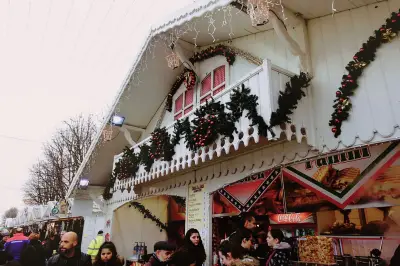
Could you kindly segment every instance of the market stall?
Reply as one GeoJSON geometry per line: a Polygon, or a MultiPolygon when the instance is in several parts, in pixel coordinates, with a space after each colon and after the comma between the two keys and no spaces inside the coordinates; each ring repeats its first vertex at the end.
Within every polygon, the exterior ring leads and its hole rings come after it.
{"type": "Polygon", "coordinates": [[[128,265],[140,265],[144,263],[148,254],[152,254],[154,244],[159,241],[164,240],[176,243],[179,247],[182,243],[185,231],[185,215],[186,207],[185,198],[174,196],[170,196],[162,195],[135,201],[128,203],[115,210],[112,223],[112,230],[113,242],[115,243],[120,254],[127,258],[128,265]]]}
{"type": "MultiPolygon", "coordinates": [[[[296,256],[292,256],[293,263],[298,266],[303,263],[323,265],[343,265],[347,260],[361,264],[379,261],[379,256],[384,260],[389,260],[400,242],[400,220],[395,216],[400,216],[400,180],[400,150],[398,142],[391,142],[378,145],[359,147],[355,149],[330,154],[258,173],[223,187],[212,193],[213,205],[212,216],[213,252],[215,257],[217,244],[233,232],[239,216],[244,212],[251,212],[255,214],[258,225],[256,232],[277,228],[282,230],[287,240],[291,243],[296,256]]],[[[214,259],[214,264],[219,260],[214,259]]]]}

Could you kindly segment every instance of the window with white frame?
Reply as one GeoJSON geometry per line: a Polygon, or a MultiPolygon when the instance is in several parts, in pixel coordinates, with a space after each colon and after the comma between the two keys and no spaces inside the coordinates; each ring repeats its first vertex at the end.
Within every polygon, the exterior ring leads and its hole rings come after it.
{"type": "Polygon", "coordinates": [[[226,73],[225,75],[226,67],[227,66],[223,65],[216,68],[208,74],[207,75],[202,81],[200,85],[200,104],[204,103],[205,102],[212,97],[216,96],[219,93],[225,89],[226,81],[225,83],[226,73]]]}
{"type": "Polygon", "coordinates": [[[173,108],[174,114],[174,120],[178,120],[179,119],[193,110],[194,106],[194,98],[195,94],[194,93],[195,89],[187,90],[184,85],[183,83],[180,88],[175,95],[178,95],[175,97],[174,104],[174,110],[173,108]]]}

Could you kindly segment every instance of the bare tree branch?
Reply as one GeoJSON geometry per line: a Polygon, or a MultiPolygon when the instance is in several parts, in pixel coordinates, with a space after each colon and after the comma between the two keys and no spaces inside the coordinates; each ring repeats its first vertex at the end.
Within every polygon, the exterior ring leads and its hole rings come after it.
{"type": "Polygon", "coordinates": [[[50,201],[64,198],[69,187],[94,138],[96,131],[96,124],[92,116],[84,117],[82,115],[63,122],[63,126],[58,130],[51,140],[44,144],[43,149],[43,158],[31,167],[30,172],[30,177],[23,187],[25,204],[31,205],[38,204],[46,204],[50,201]]]}

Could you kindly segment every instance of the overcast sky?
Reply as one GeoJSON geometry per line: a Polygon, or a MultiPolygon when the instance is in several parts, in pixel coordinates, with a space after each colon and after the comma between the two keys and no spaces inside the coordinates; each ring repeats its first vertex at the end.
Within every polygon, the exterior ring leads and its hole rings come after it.
{"type": "Polygon", "coordinates": [[[0,176],[1,180],[0,201],[0,213],[12,206],[22,207],[22,186],[29,176],[29,168],[40,157],[42,142],[50,138],[62,121],[79,114],[104,114],[112,102],[151,24],[179,8],[195,1],[191,0],[149,0],[145,1],[125,0],[0,0],[0,176]]]}

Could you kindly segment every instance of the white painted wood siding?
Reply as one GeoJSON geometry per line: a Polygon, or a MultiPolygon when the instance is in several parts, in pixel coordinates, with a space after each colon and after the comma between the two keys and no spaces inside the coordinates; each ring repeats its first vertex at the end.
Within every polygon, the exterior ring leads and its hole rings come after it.
{"type": "Polygon", "coordinates": [[[399,82],[400,42],[399,38],[388,44],[384,44],[377,52],[376,60],[369,65],[359,80],[359,87],[352,99],[353,108],[350,114],[350,119],[342,124],[342,135],[335,140],[328,124],[333,108],[333,101],[335,97],[335,93],[341,84],[341,78],[343,74],[347,74],[345,67],[362,45],[385,21],[389,17],[391,12],[396,11],[400,8],[400,0],[390,0],[335,14],[316,19],[310,20],[308,24],[314,78],[312,82],[313,106],[318,148],[323,149],[332,149],[370,142],[376,142],[393,138],[399,137],[400,111],[400,86],[399,82]]]}

